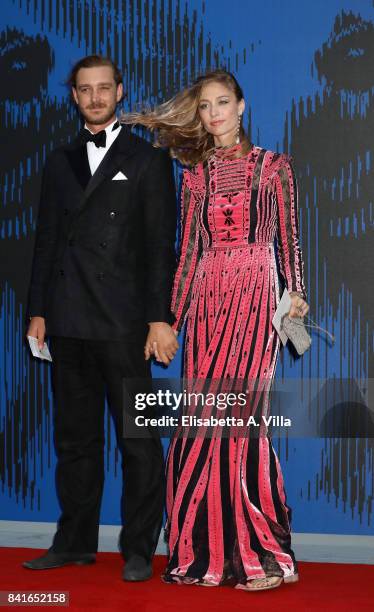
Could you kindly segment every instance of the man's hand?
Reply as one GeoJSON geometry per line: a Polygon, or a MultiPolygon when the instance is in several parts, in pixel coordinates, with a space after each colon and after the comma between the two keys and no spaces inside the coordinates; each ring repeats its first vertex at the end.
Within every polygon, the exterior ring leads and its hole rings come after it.
{"type": "Polygon", "coordinates": [[[168,365],[174,357],[179,347],[179,346],[175,333],[169,324],[165,322],[153,322],[149,324],[149,331],[145,346],[145,359],[148,360],[152,354],[155,356],[156,360],[165,364],[168,365]]]}
{"type": "Polygon", "coordinates": [[[27,333],[27,335],[38,339],[38,345],[39,349],[42,349],[44,345],[46,329],[45,324],[45,319],[42,317],[36,316],[31,318],[27,333]]]}

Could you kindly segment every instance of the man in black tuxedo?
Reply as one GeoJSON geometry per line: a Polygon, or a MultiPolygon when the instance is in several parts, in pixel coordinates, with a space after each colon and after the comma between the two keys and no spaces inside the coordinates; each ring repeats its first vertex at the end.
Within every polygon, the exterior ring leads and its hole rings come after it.
{"type": "Polygon", "coordinates": [[[48,569],[68,564],[87,564],[95,561],[104,473],[104,401],[106,396],[114,419],[119,447],[122,453],[125,493],[122,497],[123,526],[120,537],[120,548],[126,562],[122,578],[132,581],[149,579],[152,574],[151,562],[161,529],[164,497],[163,457],[160,439],[152,429],[145,438],[125,437],[123,430],[123,411],[133,415],[134,407],[125,402],[123,394],[124,380],[138,378],[150,384],[150,363],[144,356],[151,352],[167,365],[179,346],[170,325],[173,319],[169,307],[172,279],[175,266],[174,246],[176,219],[175,188],[171,162],[167,154],[134,135],[116,121],[116,108],[123,95],[122,76],[114,63],[99,56],[89,56],[77,63],[71,74],[72,94],[85,121],[85,127],[75,141],[53,151],[47,159],[43,179],[28,308],[30,321],[28,335],[36,337],[41,348],[47,333],[51,340],[52,374],[55,403],[54,426],[57,461],[56,484],[62,512],[52,546],[46,554],[23,565],[30,569],[48,569]]]}

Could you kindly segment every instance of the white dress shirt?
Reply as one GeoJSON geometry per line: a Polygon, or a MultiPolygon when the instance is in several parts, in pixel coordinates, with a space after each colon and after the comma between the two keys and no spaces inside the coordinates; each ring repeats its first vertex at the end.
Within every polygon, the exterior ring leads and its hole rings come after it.
{"type": "MultiPolygon", "coordinates": [[[[87,148],[87,152],[90,169],[92,175],[94,173],[105,156],[108,151],[110,147],[118,136],[122,128],[121,126],[112,132],[113,125],[118,121],[117,117],[112,123],[105,128],[106,134],[106,147],[96,147],[95,143],[91,142],[87,142],[86,146],[87,148]]],[[[88,129],[86,125],[85,124],[85,128],[88,129]]],[[[90,130],[89,130],[92,134],[94,133],[90,130]]]]}

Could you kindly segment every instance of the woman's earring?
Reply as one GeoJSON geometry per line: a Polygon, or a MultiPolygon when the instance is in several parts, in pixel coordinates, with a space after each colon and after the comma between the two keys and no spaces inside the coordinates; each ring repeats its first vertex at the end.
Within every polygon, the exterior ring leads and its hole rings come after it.
{"type": "Polygon", "coordinates": [[[241,121],[242,115],[238,115],[238,120],[236,136],[236,144],[239,144],[240,142],[240,135],[241,121]]]}

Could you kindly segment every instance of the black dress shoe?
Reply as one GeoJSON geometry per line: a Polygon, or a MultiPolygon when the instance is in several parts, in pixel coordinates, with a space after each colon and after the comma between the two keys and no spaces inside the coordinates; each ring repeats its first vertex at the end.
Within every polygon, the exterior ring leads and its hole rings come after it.
{"type": "Polygon", "coordinates": [[[49,551],[44,555],[29,561],[23,562],[22,566],[28,569],[39,570],[52,569],[71,564],[80,565],[86,565],[95,563],[96,557],[94,553],[87,553],[83,554],[77,553],[56,553],[49,551]]]}
{"type": "Polygon", "coordinates": [[[137,581],[144,581],[149,579],[153,576],[152,564],[143,557],[139,555],[132,555],[126,563],[123,572],[123,580],[132,582],[137,581]]]}

